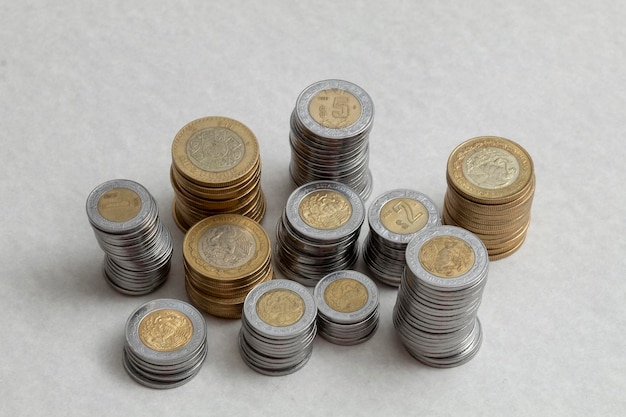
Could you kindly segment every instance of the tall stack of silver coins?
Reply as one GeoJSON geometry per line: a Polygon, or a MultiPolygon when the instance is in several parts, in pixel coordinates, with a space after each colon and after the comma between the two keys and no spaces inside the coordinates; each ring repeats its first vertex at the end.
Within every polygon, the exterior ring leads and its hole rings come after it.
{"type": "Polygon", "coordinates": [[[418,232],[425,228],[441,224],[439,213],[433,201],[427,196],[417,191],[406,189],[398,189],[384,193],[373,202],[368,211],[369,233],[364,243],[363,258],[369,269],[378,280],[390,286],[398,287],[406,264],[405,252],[407,244],[418,232]]]}
{"type": "Polygon", "coordinates": [[[273,376],[290,374],[302,368],[310,358],[317,329],[316,322],[317,309],[313,298],[306,288],[296,282],[280,279],[262,283],[250,291],[245,300],[242,317],[242,325],[239,336],[239,346],[241,357],[250,368],[262,374],[273,376]]]}
{"type": "Polygon", "coordinates": [[[159,220],[157,203],[147,190],[141,185],[133,181],[124,179],[116,179],[100,184],[88,196],[86,206],[87,215],[99,245],[105,253],[104,264],[104,275],[108,283],[119,292],[130,295],[143,295],[153,291],[165,282],[170,269],[173,247],[171,234],[165,225],[159,220]]]}
{"type": "Polygon", "coordinates": [[[318,334],[331,343],[342,345],[355,345],[369,340],[375,333],[379,325],[378,292],[376,284],[367,276],[359,272],[350,270],[332,272],[320,280],[314,290],[314,296],[318,309],[317,323],[318,327],[318,334]]]}
{"type": "Polygon", "coordinates": [[[276,265],[286,277],[307,286],[314,286],[322,277],[331,272],[350,268],[358,258],[358,239],[365,215],[364,205],[360,197],[349,187],[341,183],[329,181],[317,181],[299,187],[289,197],[283,215],[277,224],[276,239],[276,265]]]}
{"type": "Polygon", "coordinates": [[[393,321],[401,340],[409,353],[418,360],[432,367],[454,367],[465,363],[475,356],[479,349],[482,341],[482,330],[477,315],[487,277],[489,262],[487,250],[481,240],[469,231],[455,226],[439,226],[422,230],[410,242],[406,250],[407,265],[399,290],[393,313],[393,321]]]}
{"type": "Polygon", "coordinates": [[[291,176],[296,185],[300,186],[318,180],[327,180],[341,182],[352,188],[366,201],[372,190],[372,176],[369,167],[369,135],[373,122],[374,108],[370,96],[360,87],[347,81],[331,79],[317,82],[306,88],[297,98],[296,105],[291,117],[290,130],[291,159],[290,170],[291,176]]]}
{"type": "Polygon", "coordinates": [[[126,341],[124,349],[123,363],[128,374],[136,381],[151,388],[162,389],[177,387],[190,381],[200,370],[207,354],[207,337],[205,321],[201,313],[190,305],[182,301],[171,299],[161,299],[151,301],[137,308],[129,317],[126,324],[125,335],[126,341]]]}

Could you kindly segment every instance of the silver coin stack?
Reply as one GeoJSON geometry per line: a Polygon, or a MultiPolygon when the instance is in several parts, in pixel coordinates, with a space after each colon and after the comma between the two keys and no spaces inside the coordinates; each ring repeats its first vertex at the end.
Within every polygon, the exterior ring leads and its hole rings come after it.
{"type": "Polygon", "coordinates": [[[304,285],[312,287],[328,273],[349,268],[357,261],[359,252],[358,239],[365,216],[364,204],[358,194],[344,184],[331,181],[316,181],[299,187],[290,195],[283,214],[277,225],[275,254],[277,268],[288,278],[304,285]]]}
{"type": "Polygon", "coordinates": [[[188,303],[172,299],[159,299],[148,302],[136,309],[127,320],[125,334],[126,338],[123,361],[127,373],[137,382],[148,387],[158,389],[174,388],[190,381],[200,370],[207,354],[207,335],[205,321],[201,313],[188,303]]]}
{"type": "Polygon", "coordinates": [[[406,246],[419,231],[427,227],[440,225],[441,221],[439,213],[433,201],[427,196],[417,191],[406,189],[397,189],[385,193],[378,197],[370,207],[368,213],[369,233],[363,245],[363,259],[375,278],[388,285],[398,287],[406,264],[405,255],[406,246]]]}
{"type": "Polygon", "coordinates": [[[320,280],[314,290],[314,296],[318,309],[317,323],[318,329],[318,334],[331,343],[342,345],[355,345],[369,340],[375,333],[378,328],[379,320],[379,311],[378,290],[376,284],[367,276],[359,272],[350,270],[332,272],[320,280]]]}
{"type": "Polygon", "coordinates": [[[360,87],[347,81],[331,79],[317,82],[306,88],[298,97],[290,122],[290,138],[291,154],[290,175],[297,186],[319,180],[329,180],[343,183],[351,187],[366,201],[372,190],[372,176],[369,167],[369,136],[373,123],[374,108],[370,96],[360,87]]]}
{"type": "Polygon", "coordinates": [[[242,325],[239,336],[239,348],[242,359],[252,369],[262,374],[273,376],[290,374],[302,368],[310,358],[316,333],[316,317],[317,309],[313,298],[306,288],[296,282],[282,279],[277,279],[260,284],[247,295],[244,304],[242,318],[242,325]]]}
{"type": "Polygon", "coordinates": [[[99,245],[105,253],[103,272],[108,283],[119,292],[130,295],[143,295],[153,291],[165,282],[170,269],[173,246],[171,234],[167,228],[159,219],[157,203],[147,190],[141,185],[133,181],[124,179],[117,179],[108,181],[96,187],[88,197],[86,205],[87,215],[99,245]]]}
{"type": "Polygon", "coordinates": [[[399,290],[393,313],[393,321],[401,340],[409,353],[418,360],[432,367],[454,367],[465,363],[475,356],[479,349],[482,341],[482,330],[477,315],[487,277],[489,262],[487,250],[481,240],[469,231],[453,226],[440,226],[423,230],[411,240],[406,250],[407,265],[399,290]]]}

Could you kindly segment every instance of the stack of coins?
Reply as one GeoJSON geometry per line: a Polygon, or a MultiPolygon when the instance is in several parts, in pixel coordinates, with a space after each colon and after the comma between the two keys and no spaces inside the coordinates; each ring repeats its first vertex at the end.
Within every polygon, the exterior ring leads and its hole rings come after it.
{"type": "Polygon", "coordinates": [[[317,323],[318,329],[318,334],[331,343],[342,345],[355,345],[370,339],[375,333],[378,327],[379,320],[378,301],[378,290],[375,283],[368,277],[360,272],[349,270],[332,272],[320,280],[314,290],[314,296],[318,309],[317,323]]]}
{"type": "Polygon", "coordinates": [[[258,284],[272,279],[274,275],[270,251],[270,240],[264,229],[256,222],[244,216],[236,214],[222,214],[203,219],[190,228],[183,241],[183,251],[186,289],[191,302],[200,309],[210,314],[224,318],[240,318],[245,298],[249,291],[258,284]]]}
{"type": "Polygon", "coordinates": [[[407,351],[418,360],[433,367],[453,367],[465,363],[475,356],[479,349],[482,341],[482,331],[477,315],[487,277],[489,261],[487,251],[480,239],[467,230],[453,226],[439,226],[422,230],[411,240],[406,250],[407,265],[399,290],[393,314],[393,322],[407,351]]]}
{"type": "Polygon", "coordinates": [[[365,201],[370,194],[372,187],[372,176],[368,167],[369,155],[369,136],[373,121],[373,104],[369,95],[360,87],[347,81],[337,80],[325,80],[310,85],[298,97],[290,122],[290,141],[292,156],[290,167],[291,177],[298,186],[318,180],[327,180],[340,182],[352,187],[365,201]]]}
{"type": "Polygon", "coordinates": [[[177,225],[184,231],[203,218],[218,214],[233,213],[243,215],[260,222],[266,212],[266,202],[260,184],[261,166],[258,142],[254,134],[243,124],[235,120],[224,117],[207,117],[191,121],[179,131],[173,141],[170,177],[175,194],[173,212],[177,225]]]}
{"type": "Polygon", "coordinates": [[[276,376],[290,374],[302,368],[308,361],[312,353],[313,343],[316,333],[316,317],[317,309],[313,298],[306,288],[296,282],[280,279],[261,284],[252,290],[247,296],[243,310],[242,325],[239,336],[239,346],[241,357],[250,368],[265,375],[276,376]]]}
{"type": "Polygon", "coordinates": [[[363,258],[369,269],[379,281],[391,286],[399,287],[405,264],[405,248],[414,235],[425,227],[440,225],[440,218],[437,208],[430,198],[417,191],[405,189],[399,189],[387,192],[378,197],[370,207],[368,212],[369,232],[364,244],[363,258]]]}
{"type": "Polygon", "coordinates": [[[442,219],[444,224],[456,225],[471,231],[481,238],[487,248],[491,261],[506,257],[516,251],[524,242],[530,221],[530,213],[535,187],[535,176],[531,157],[521,146],[510,140],[499,137],[487,136],[468,140],[457,147],[448,158],[447,179],[448,187],[445,198],[442,219]]]}
{"type": "Polygon", "coordinates": [[[276,258],[278,267],[285,276],[307,286],[314,286],[322,277],[331,272],[350,268],[358,259],[358,239],[365,214],[364,206],[360,197],[346,185],[330,181],[318,181],[301,186],[290,195],[283,214],[277,225],[276,258]]]}
{"type": "Polygon", "coordinates": [[[123,363],[128,374],[140,384],[157,389],[173,388],[184,384],[191,380],[200,370],[207,354],[207,338],[205,321],[201,313],[189,304],[178,300],[168,299],[160,299],[146,303],[135,310],[128,319],[125,331],[126,341],[124,349],[123,363]]]}
{"type": "Polygon", "coordinates": [[[153,291],[165,282],[170,269],[173,247],[171,234],[165,225],[159,220],[157,203],[144,187],[136,182],[124,179],[116,179],[100,184],[88,196],[86,206],[87,215],[99,245],[105,253],[103,271],[107,282],[119,292],[130,295],[143,295],[153,291]]]}

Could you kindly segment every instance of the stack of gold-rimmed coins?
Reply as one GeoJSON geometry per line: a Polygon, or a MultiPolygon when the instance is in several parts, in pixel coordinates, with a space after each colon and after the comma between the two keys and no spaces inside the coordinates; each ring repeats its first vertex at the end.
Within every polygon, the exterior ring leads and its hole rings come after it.
{"type": "Polygon", "coordinates": [[[191,121],[179,131],[173,141],[170,177],[175,194],[173,209],[175,221],[184,232],[201,219],[215,214],[234,213],[243,215],[259,222],[264,216],[266,208],[265,198],[260,186],[261,166],[258,141],[251,130],[238,121],[224,117],[207,117],[191,121]]]}
{"type": "Polygon", "coordinates": [[[256,222],[244,216],[236,214],[222,214],[203,219],[190,228],[184,239],[183,249],[186,289],[192,304],[209,314],[224,318],[240,318],[244,300],[249,291],[260,283],[271,280],[274,275],[271,261],[269,237],[263,228],[256,222]]]}
{"type": "Polygon", "coordinates": [[[457,147],[448,158],[447,179],[448,187],[445,197],[442,219],[443,224],[459,226],[471,231],[481,239],[487,248],[490,260],[501,259],[515,252],[524,242],[529,225],[531,208],[535,187],[535,176],[531,157],[520,145],[508,139],[492,136],[485,136],[468,140],[457,147]]]}

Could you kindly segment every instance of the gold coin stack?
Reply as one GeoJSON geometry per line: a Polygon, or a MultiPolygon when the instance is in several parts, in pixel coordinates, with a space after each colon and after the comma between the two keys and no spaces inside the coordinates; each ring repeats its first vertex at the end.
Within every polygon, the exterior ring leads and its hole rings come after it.
{"type": "Polygon", "coordinates": [[[462,227],[476,234],[484,243],[488,251],[489,259],[493,261],[507,257],[521,247],[525,239],[531,218],[530,212],[535,189],[535,178],[532,158],[520,145],[508,139],[492,136],[472,138],[458,146],[451,154],[448,160],[446,177],[448,186],[444,201],[442,220],[444,224],[462,227]]]}
{"type": "Polygon", "coordinates": [[[266,201],[260,185],[261,165],[258,141],[250,129],[238,121],[224,117],[205,117],[193,121],[184,126],[175,136],[172,146],[172,163],[170,173],[170,180],[175,193],[173,208],[174,219],[181,230],[186,231],[194,224],[202,219],[212,215],[231,213],[241,214],[259,222],[264,216],[266,209],[266,201]]]}
{"type": "Polygon", "coordinates": [[[209,314],[220,317],[233,319],[240,318],[245,298],[249,291],[259,284],[273,279],[274,275],[271,260],[269,237],[263,228],[256,222],[244,216],[236,214],[223,214],[206,218],[193,225],[186,234],[183,243],[183,250],[186,290],[193,305],[209,314]]]}

